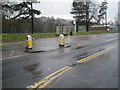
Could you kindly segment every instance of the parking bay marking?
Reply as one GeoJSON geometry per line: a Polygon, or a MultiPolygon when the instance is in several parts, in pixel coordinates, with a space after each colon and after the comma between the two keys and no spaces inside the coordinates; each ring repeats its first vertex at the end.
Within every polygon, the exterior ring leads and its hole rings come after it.
{"type": "MultiPolygon", "coordinates": [[[[54,72],[48,76],[39,81],[40,82],[35,83],[35,85],[28,86],[27,88],[29,88],[29,90],[32,90],[34,88],[43,88],[49,84],[51,82],[58,77],[62,75],[69,70],[73,68],[74,67],[68,66],[67,66],[63,68],[55,72],[54,72]]],[[[117,47],[119,45],[114,45],[114,46],[109,48],[96,53],[91,55],[87,57],[77,61],[77,65],[79,63],[83,63],[92,59],[103,54],[104,54],[117,47]]]]}

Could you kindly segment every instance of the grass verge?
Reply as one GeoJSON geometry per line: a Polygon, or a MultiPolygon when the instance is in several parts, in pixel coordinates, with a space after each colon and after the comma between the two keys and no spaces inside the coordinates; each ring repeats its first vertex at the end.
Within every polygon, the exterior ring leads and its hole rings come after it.
{"type": "Polygon", "coordinates": [[[95,31],[83,32],[77,32],[76,35],[81,35],[94,34],[99,34],[112,33],[118,33],[120,31],[117,30],[113,30],[115,31],[95,31]]]}
{"type": "MultiPolygon", "coordinates": [[[[25,33],[22,33],[18,34],[1,34],[0,36],[2,36],[0,39],[0,40],[5,41],[15,41],[22,40],[26,40],[26,34],[25,33]]],[[[35,38],[46,38],[49,37],[47,38],[52,37],[56,37],[55,33],[37,33],[33,34],[29,33],[28,34],[35,38]]]]}
{"type": "MultiPolygon", "coordinates": [[[[6,34],[2,33],[4,34],[0,34],[0,41],[15,41],[22,40],[26,40],[25,33],[15,34],[6,34]]],[[[116,33],[120,32],[120,31],[116,30],[112,31],[96,31],[82,32],[77,32],[76,36],[77,35],[81,35],[94,34],[98,34],[111,33],[116,33]]],[[[27,33],[33,36],[31,37],[38,38],[47,38],[54,37],[59,37],[55,35],[57,34],[53,33],[34,33],[36,34],[27,33]]],[[[74,33],[73,34],[74,36],[74,33]]]]}

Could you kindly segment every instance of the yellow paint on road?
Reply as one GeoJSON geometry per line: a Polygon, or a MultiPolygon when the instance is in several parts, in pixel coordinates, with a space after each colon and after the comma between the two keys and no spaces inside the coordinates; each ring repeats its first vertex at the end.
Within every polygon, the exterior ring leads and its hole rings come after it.
{"type": "Polygon", "coordinates": [[[17,42],[5,43],[0,43],[0,45],[5,45],[16,44],[21,43],[25,43],[27,41],[19,41],[21,42],[17,42]]]}
{"type": "MultiPolygon", "coordinates": [[[[67,66],[49,75],[50,75],[39,81],[38,83],[35,84],[35,85],[29,88],[29,90],[32,90],[33,88],[37,88],[38,87],[38,88],[43,88],[45,87],[51,82],[55,79],[63,74],[67,71],[74,67],[67,66]],[[47,80],[45,83],[42,84],[42,83],[44,80],[47,80]],[[56,75],[55,75],[56,74],[56,75]],[[54,75],[55,75],[55,76],[54,75]],[[54,77],[53,76],[54,76],[54,77]],[[47,79],[48,79],[48,80],[47,79]],[[41,85],[40,85],[41,84],[41,85]],[[38,86],[39,86],[39,87],[38,86]]],[[[77,63],[82,63],[92,59],[103,54],[107,53],[109,51],[118,46],[118,45],[116,45],[105,50],[102,50],[103,51],[98,52],[85,58],[83,58],[84,59],[78,60],[77,63]]]]}
{"type": "Polygon", "coordinates": [[[116,45],[114,46],[109,48],[105,50],[103,50],[92,55],[82,59],[76,62],[79,63],[83,63],[94,58],[103,54],[107,52],[116,47],[118,46],[116,45]]]}
{"type": "Polygon", "coordinates": [[[63,74],[67,71],[71,69],[73,67],[70,67],[61,72],[57,75],[49,80],[45,83],[39,87],[37,88],[43,88],[48,85],[51,81],[55,80],[55,79],[63,74]]]}
{"type": "Polygon", "coordinates": [[[41,84],[44,80],[48,79],[58,73],[68,68],[68,66],[67,66],[63,68],[55,72],[54,72],[48,76],[38,82],[33,86],[30,88],[35,88],[41,84]]]}

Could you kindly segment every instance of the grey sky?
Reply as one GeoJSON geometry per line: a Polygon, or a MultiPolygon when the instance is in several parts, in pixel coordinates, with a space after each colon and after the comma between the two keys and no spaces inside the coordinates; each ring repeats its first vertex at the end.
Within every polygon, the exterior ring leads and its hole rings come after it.
{"type": "MultiPolygon", "coordinates": [[[[58,18],[73,19],[71,14],[70,13],[72,6],[72,4],[73,0],[40,0],[41,3],[40,4],[36,4],[35,3],[34,8],[40,9],[38,10],[41,10],[42,13],[41,14],[39,17],[42,16],[52,16],[56,18],[58,17],[58,18]]],[[[107,0],[108,4],[109,2],[108,7],[108,18],[109,20],[113,20],[117,14],[118,10],[118,1],[120,0],[107,0]]],[[[95,2],[101,3],[101,2],[105,0],[100,0],[95,2]]]]}

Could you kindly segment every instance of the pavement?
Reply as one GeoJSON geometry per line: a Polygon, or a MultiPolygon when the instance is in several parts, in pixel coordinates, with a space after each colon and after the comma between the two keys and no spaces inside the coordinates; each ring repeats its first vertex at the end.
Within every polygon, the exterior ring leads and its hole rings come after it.
{"type": "Polygon", "coordinates": [[[34,53],[29,53],[25,52],[25,43],[20,43],[3,45],[2,48],[2,79],[2,87],[5,88],[33,88],[31,87],[40,88],[118,88],[118,47],[119,49],[118,40],[118,35],[119,34],[116,33],[112,34],[108,34],[90,35],[83,37],[67,37],[65,38],[66,44],[70,43],[72,47],[64,48],[59,48],[58,43],[58,38],[49,39],[41,40],[37,40],[33,41],[33,50],[38,50],[36,51],[44,50],[44,52],[34,53]],[[78,61],[82,62],[80,61],[83,60],[83,63],[78,63],[78,61]]]}

